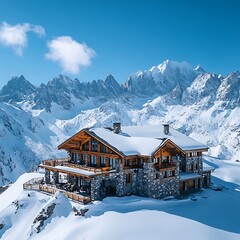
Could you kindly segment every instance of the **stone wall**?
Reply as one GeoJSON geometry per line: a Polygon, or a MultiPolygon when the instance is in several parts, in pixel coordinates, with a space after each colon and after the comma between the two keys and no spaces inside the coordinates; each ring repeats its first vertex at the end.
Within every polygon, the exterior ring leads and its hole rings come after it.
{"type": "MultiPolygon", "coordinates": [[[[90,192],[92,200],[100,200],[107,196],[113,195],[118,197],[135,194],[136,195],[155,198],[163,198],[167,196],[176,196],[180,194],[179,189],[179,169],[180,157],[178,156],[175,160],[176,168],[161,169],[160,171],[155,168],[154,164],[150,159],[150,162],[144,162],[142,168],[126,169],[122,169],[122,164],[120,159],[116,161],[116,172],[113,172],[102,175],[96,176],[90,180],[91,185],[90,192]],[[166,177],[165,171],[170,171],[174,170],[175,175],[166,177]],[[128,177],[130,176],[130,181],[127,182],[127,175],[130,174],[128,177]]],[[[181,159],[182,163],[186,163],[186,173],[197,173],[202,175],[202,156],[195,156],[193,157],[189,157],[185,159],[181,159]]],[[[194,188],[198,189],[200,184],[201,189],[203,184],[203,180],[201,177],[200,183],[198,180],[194,180],[194,188]]],[[[50,181],[50,171],[46,170],[45,173],[46,183],[50,181]]],[[[53,173],[53,179],[55,183],[58,181],[58,173],[53,173]]],[[[68,176],[68,182],[72,183],[76,182],[74,177],[68,176]]],[[[206,176],[207,185],[209,185],[210,180],[210,176],[206,176]]],[[[187,184],[185,188],[188,188],[187,184]]]]}
{"type": "Polygon", "coordinates": [[[186,160],[186,172],[189,173],[195,173],[202,174],[203,167],[202,162],[202,157],[200,156],[195,156],[193,157],[187,157],[186,160]]]}
{"type": "Polygon", "coordinates": [[[132,194],[142,196],[156,198],[162,198],[168,196],[174,196],[179,195],[179,164],[177,164],[174,176],[165,178],[163,171],[157,171],[154,166],[154,163],[144,163],[143,168],[129,169],[123,170],[119,160],[116,169],[116,173],[111,173],[107,175],[96,176],[95,178],[91,180],[91,194],[92,200],[99,200],[106,196],[104,193],[104,189],[108,186],[102,186],[103,179],[105,181],[105,185],[108,181],[115,180],[116,184],[116,196],[121,197],[121,196],[132,195],[132,194]],[[127,173],[131,175],[131,181],[127,184],[126,177],[127,173]]]}

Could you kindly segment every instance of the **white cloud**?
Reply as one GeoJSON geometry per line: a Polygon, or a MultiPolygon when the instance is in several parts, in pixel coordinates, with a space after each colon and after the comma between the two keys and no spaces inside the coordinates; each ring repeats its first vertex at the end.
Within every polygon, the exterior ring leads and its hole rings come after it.
{"type": "Polygon", "coordinates": [[[85,43],[79,43],[71,38],[70,36],[63,36],[56,38],[49,42],[48,43],[49,52],[45,55],[46,58],[60,63],[60,64],[63,69],[63,71],[68,73],[75,74],[79,73],[81,67],[84,66],[89,66],[91,63],[92,58],[95,56],[95,51],[87,46],[85,43]]]}
{"type": "Polygon", "coordinates": [[[23,54],[23,50],[27,45],[27,33],[30,32],[34,32],[38,35],[40,36],[44,36],[45,35],[45,31],[43,27],[38,25],[34,25],[27,23],[19,24],[15,25],[11,25],[5,22],[3,22],[0,26],[0,43],[9,47],[13,48],[17,55],[21,55],[23,54]]]}

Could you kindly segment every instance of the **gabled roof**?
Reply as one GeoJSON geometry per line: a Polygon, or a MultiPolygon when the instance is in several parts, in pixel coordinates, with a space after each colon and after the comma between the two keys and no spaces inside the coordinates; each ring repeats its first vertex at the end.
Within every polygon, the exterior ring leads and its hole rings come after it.
{"type": "Polygon", "coordinates": [[[115,152],[122,156],[130,156],[134,155],[147,156],[151,156],[162,147],[169,141],[176,145],[180,150],[185,151],[193,151],[200,150],[207,151],[208,147],[204,145],[170,127],[169,130],[169,134],[164,134],[163,130],[163,126],[134,126],[122,127],[122,131],[118,134],[115,133],[109,129],[103,128],[99,128],[83,129],[79,132],[67,140],[58,147],[60,149],[64,148],[64,145],[72,141],[79,139],[80,135],[85,134],[85,133],[97,139],[101,142],[109,147],[115,152]]]}
{"type": "Polygon", "coordinates": [[[121,133],[117,134],[112,131],[108,129],[102,128],[92,128],[88,130],[94,134],[104,140],[108,143],[113,146],[125,155],[141,155],[150,156],[160,148],[168,139],[176,145],[183,151],[207,150],[207,146],[206,146],[170,127],[169,130],[169,134],[164,134],[163,130],[163,126],[134,126],[122,127],[121,133]]]}

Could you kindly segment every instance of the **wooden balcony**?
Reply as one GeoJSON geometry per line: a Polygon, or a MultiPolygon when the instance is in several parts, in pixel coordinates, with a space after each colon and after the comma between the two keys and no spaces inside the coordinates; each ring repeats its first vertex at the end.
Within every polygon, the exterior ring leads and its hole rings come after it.
{"type": "Polygon", "coordinates": [[[59,189],[54,186],[50,186],[43,183],[43,178],[34,178],[36,179],[31,179],[31,180],[23,184],[23,189],[31,190],[35,190],[47,193],[54,194],[58,191],[62,193],[69,198],[75,201],[81,202],[81,203],[85,204],[91,202],[91,200],[90,196],[83,196],[83,195],[72,192],[67,191],[62,189],[59,189]]]}
{"type": "MultiPolygon", "coordinates": [[[[66,166],[68,167],[80,169],[93,172],[95,173],[99,173],[106,172],[112,169],[113,168],[105,166],[99,167],[90,166],[86,165],[82,165],[78,163],[76,163],[70,162],[70,158],[62,158],[64,159],[44,160],[42,164],[42,165],[51,166],[49,167],[62,166],[66,166]]],[[[41,168],[41,165],[40,166],[41,168]]]]}
{"type": "Polygon", "coordinates": [[[50,166],[54,166],[52,167],[57,166],[65,166],[65,164],[67,164],[70,160],[70,158],[61,158],[57,159],[53,159],[43,160],[42,164],[45,165],[50,166]]]}
{"type": "Polygon", "coordinates": [[[159,168],[159,164],[156,164],[154,165],[157,171],[161,171],[174,170],[176,169],[176,163],[170,162],[168,163],[162,163],[160,167],[159,168]]]}

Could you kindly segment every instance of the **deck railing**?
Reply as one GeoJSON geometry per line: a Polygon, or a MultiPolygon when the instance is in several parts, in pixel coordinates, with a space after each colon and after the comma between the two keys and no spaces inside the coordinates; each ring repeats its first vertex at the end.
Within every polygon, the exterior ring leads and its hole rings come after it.
{"type": "Polygon", "coordinates": [[[44,165],[51,166],[65,166],[65,164],[67,164],[70,160],[70,158],[60,158],[58,159],[51,159],[43,160],[42,164],[44,165]]]}
{"type": "Polygon", "coordinates": [[[79,163],[74,163],[70,162],[70,158],[64,158],[60,159],[44,160],[42,163],[42,165],[45,165],[53,167],[58,166],[65,166],[73,168],[77,168],[80,169],[97,173],[106,172],[104,171],[108,171],[112,168],[108,167],[95,167],[83,165],[77,164],[79,163]]]}
{"type": "Polygon", "coordinates": [[[91,202],[91,198],[87,196],[83,196],[75,193],[69,192],[61,189],[55,188],[57,187],[50,186],[43,184],[43,178],[34,178],[23,184],[23,188],[29,190],[36,190],[52,194],[54,194],[58,191],[62,193],[69,198],[76,201],[80,202],[84,204],[91,202]]]}

